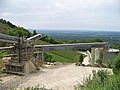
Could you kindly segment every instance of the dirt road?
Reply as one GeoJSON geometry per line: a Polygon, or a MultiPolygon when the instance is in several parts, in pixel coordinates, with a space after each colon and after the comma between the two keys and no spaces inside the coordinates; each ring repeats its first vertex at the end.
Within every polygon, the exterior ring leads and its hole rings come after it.
{"type": "Polygon", "coordinates": [[[87,67],[79,66],[75,66],[75,64],[70,64],[72,65],[67,65],[63,67],[51,69],[41,69],[41,71],[39,73],[30,75],[18,85],[18,88],[28,87],[32,87],[32,86],[34,87],[38,85],[41,87],[43,87],[43,86],[48,89],[52,88],[54,90],[74,90],[74,86],[80,83],[81,85],[84,80],[86,76],[87,78],[91,73],[92,75],[92,70],[97,70],[101,68],[87,67]]]}

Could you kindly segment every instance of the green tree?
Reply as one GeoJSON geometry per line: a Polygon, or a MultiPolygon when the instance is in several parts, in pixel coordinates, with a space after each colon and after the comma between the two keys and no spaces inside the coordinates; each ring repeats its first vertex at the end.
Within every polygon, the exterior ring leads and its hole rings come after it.
{"type": "Polygon", "coordinates": [[[31,36],[31,32],[30,32],[26,29],[25,29],[22,27],[17,26],[13,24],[8,21],[1,19],[0,20],[0,31],[1,33],[13,36],[22,36],[26,37],[26,38],[31,36]]]}
{"type": "Polygon", "coordinates": [[[118,49],[120,49],[120,43],[112,43],[112,47],[118,49]]]}
{"type": "Polygon", "coordinates": [[[33,36],[37,34],[36,30],[33,30],[33,36]]]}
{"type": "Polygon", "coordinates": [[[104,41],[98,38],[95,38],[90,41],[92,42],[102,42],[104,41]]]}
{"type": "Polygon", "coordinates": [[[47,35],[45,36],[40,40],[42,40],[49,43],[54,44],[63,44],[65,42],[55,40],[54,38],[49,38],[47,35]]]}

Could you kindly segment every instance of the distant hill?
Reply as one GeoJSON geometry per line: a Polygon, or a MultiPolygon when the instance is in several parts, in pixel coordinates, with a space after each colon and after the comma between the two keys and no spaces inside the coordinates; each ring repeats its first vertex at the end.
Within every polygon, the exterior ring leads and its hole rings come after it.
{"type": "Polygon", "coordinates": [[[45,30],[39,29],[41,30],[35,30],[38,32],[43,33],[49,37],[50,38],[52,38],[56,40],[63,41],[75,40],[79,41],[83,40],[81,41],[86,40],[91,40],[92,38],[92,40],[96,38],[101,39],[103,41],[111,43],[120,43],[120,32],[112,31],[94,31],[90,30],[92,31],[80,30],[45,30]]]}
{"type": "Polygon", "coordinates": [[[28,32],[30,31],[22,27],[20,27],[15,25],[10,22],[3,19],[0,19],[0,33],[1,33],[13,36],[19,36],[18,33],[22,33],[20,34],[25,37],[29,37],[33,34],[30,32],[28,32]]]}

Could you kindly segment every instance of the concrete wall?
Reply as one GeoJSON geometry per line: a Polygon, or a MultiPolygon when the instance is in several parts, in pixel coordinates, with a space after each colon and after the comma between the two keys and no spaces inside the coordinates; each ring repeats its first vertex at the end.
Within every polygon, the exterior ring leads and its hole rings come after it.
{"type": "Polygon", "coordinates": [[[84,49],[97,48],[106,47],[106,44],[108,43],[103,42],[101,43],[84,43],[70,44],[59,44],[45,45],[36,45],[35,47],[36,49],[40,48],[42,50],[40,51],[46,52],[47,51],[51,51],[64,50],[73,50],[84,49]]]}

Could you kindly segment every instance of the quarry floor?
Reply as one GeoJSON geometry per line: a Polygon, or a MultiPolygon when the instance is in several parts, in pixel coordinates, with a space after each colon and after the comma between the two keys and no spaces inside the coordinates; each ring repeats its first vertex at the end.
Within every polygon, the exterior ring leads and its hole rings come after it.
{"type": "MultiPolygon", "coordinates": [[[[5,90],[5,86],[7,87],[11,87],[12,85],[12,88],[15,87],[19,90],[23,90],[23,88],[28,87],[33,87],[31,86],[36,87],[34,86],[44,87],[48,89],[59,90],[76,90],[74,89],[76,85],[81,84],[82,84],[86,76],[87,78],[91,73],[92,75],[92,70],[98,70],[102,68],[89,67],[77,66],[74,64],[70,64],[68,65],[61,65],[57,67],[51,68],[41,68],[41,70],[39,72],[30,74],[31,75],[23,76],[10,76],[12,77],[11,81],[4,83],[3,84],[2,88],[0,90],[5,90]]],[[[110,71],[112,70],[110,69],[109,69],[110,71]]]]}

